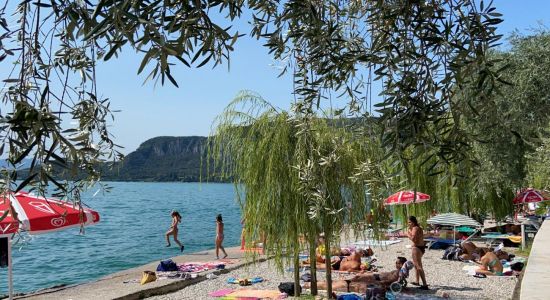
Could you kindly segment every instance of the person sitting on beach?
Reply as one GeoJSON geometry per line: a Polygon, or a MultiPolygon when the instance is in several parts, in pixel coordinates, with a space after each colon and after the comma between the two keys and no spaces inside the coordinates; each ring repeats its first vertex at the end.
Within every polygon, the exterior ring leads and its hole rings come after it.
{"type": "MultiPolygon", "coordinates": [[[[475,270],[476,274],[490,275],[499,276],[503,276],[503,266],[500,260],[495,252],[488,252],[481,258],[480,263],[481,267],[475,270]]],[[[500,250],[495,251],[500,253],[500,250]]]]}
{"type": "MultiPolygon", "coordinates": [[[[396,270],[388,272],[379,272],[375,273],[371,272],[360,273],[347,280],[333,280],[332,287],[334,291],[349,292],[364,293],[368,286],[372,284],[380,285],[384,288],[388,288],[391,284],[400,280],[400,272],[403,266],[407,261],[407,259],[403,257],[398,257],[395,263],[396,270]]],[[[326,282],[318,282],[317,285],[319,289],[326,290],[327,286],[326,282]]],[[[306,282],[304,287],[309,288],[311,284],[306,282]]],[[[413,264],[410,264],[410,268],[412,268],[413,264]]]]}
{"type": "MultiPolygon", "coordinates": [[[[325,247],[325,240],[323,236],[318,237],[318,245],[316,249],[316,258],[318,263],[325,263],[325,258],[326,254],[325,247]]],[[[342,254],[342,250],[338,247],[331,247],[331,248],[330,252],[331,256],[341,256],[342,254]]]]}

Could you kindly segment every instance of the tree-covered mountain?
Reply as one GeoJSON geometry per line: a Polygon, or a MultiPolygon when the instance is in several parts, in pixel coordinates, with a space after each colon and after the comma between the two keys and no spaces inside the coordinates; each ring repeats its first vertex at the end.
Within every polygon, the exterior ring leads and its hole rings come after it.
{"type": "MultiPolygon", "coordinates": [[[[200,136],[174,137],[161,136],[153,138],[146,141],[139,146],[137,150],[129,154],[120,162],[110,169],[104,169],[102,173],[102,180],[111,181],[172,181],[195,182],[200,181],[201,158],[205,157],[205,147],[207,138],[200,136]]],[[[206,175],[203,171],[203,177],[206,175]]]]}

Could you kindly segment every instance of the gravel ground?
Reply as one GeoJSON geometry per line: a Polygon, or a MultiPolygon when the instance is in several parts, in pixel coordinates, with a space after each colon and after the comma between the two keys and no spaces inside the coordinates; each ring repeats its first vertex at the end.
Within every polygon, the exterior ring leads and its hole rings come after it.
{"type": "MultiPolygon", "coordinates": [[[[498,277],[476,278],[469,275],[461,269],[468,264],[461,262],[441,260],[442,250],[427,250],[423,258],[423,263],[427,276],[427,280],[431,291],[420,291],[414,288],[405,288],[404,293],[408,295],[421,295],[428,296],[447,296],[451,299],[512,299],[513,290],[517,281],[516,277],[498,277]]],[[[262,276],[266,281],[251,286],[256,289],[276,289],[279,283],[285,281],[292,281],[293,272],[279,273],[269,260],[262,263],[232,271],[231,273],[221,275],[217,278],[207,280],[185,288],[177,292],[150,298],[159,300],[178,299],[215,299],[206,294],[224,288],[238,288],[238,285],[225,283],[229,277],[237,278],[262,276]]],[[[408,242],[404,241],[382,249],[375,246],[374,251],[380,271],[388,271],[392,269],[397,256],[404,256],[410,259],[410,249],[405,248],[408,242]]],[[[408,281],[414,280],[414,269],[408,281]]],[[[319,272],[318,278],[324,278],[324,273],[319,272]]]]}

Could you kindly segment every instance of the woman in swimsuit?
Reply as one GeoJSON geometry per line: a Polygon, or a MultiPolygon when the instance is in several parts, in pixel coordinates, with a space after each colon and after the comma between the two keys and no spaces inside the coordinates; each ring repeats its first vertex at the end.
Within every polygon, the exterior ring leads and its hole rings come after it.
{"type": "Polygon", "coordinates": [[[413,261],[416,271],[416,282],[410,282],[414,285],[419,285],[419,276],[422,280],[423,285],[419,289],[428,289],[424,270],[422,264],[422,257],[425,251],[426,246],[425,246],[423,233],[422,229],[419,225],[417,220],[415,216],[410,216],[408,223],[408,229],[407,236],[413,242],[412,249],[412,257],[413,261]]]}
{"type": "Polygon", "coordinates": [[[498,257],[494,252],[488,252],[481,258],[480,263],[481,264],[480,268],[476,269],[476,274],[492,275],[499,276],[503,276],[503,266],[498,257]]]}
{"type": "Polygon", "coordinates": [[[181,215],[176,211],[172,211],[171,215],[172,219],[172,222],[170,228],[166,233],[166,239],[167,243],[166,247],[170,247],[171,246],[169,237],[172,235],[175,242],[180,247],[180,251],[183,252],[184,248],[184,245],[180,243],[180,242],[177,237],[178,233],[178,224],[181,223],[181,215]]]}
{"type": "Polygon", "coordinates": [[[224,238],[224,224],[222,220],[222,215],[218,214],[216,218],[217,227],[216,228],[216,238],[215,242],[216,250],[216,256],[219,260],[219,249],[221,249],[224,254],[224,255],[223,259],[227,257],[227,253],[222,245],[224,238]]]}

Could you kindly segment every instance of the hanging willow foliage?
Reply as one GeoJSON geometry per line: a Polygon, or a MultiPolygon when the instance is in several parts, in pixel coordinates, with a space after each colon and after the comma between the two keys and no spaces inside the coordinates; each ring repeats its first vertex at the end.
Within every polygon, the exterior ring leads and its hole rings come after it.
{"type": "MultiPolygon", "coordinates": [[[[301,237],[315,238],[323,231],[328,244],[339,241],[343,228],[353,228],[356,233],[364,232],[368,224],[377,232],[388,224],[387,213],[382,205],[383,195],[387,194],[387,181],[381,166],[370,159],[375,151],[381,152],[381,148],[368,140],[356,138],[353,133],[341,127],[330,126],[329,120],[319,118],[305,119],[301,116],[278,110],[270,105],[259,96],[250,92],[242,92],[227,108],[217,120],[215,129],[210,139],[209,159],[224,176],[232,178],[237,188],[245,222],[245,236],[248,247],[253,247],[253,241],[265,240],[265,252],[274,256],[276,265],[282,270],[285,264],[296,264],[298,252],[307,248],[301,237]],[[370,209],[367,209],[367,190],[369,194],[370,209]]],[[[327,276],[330,283],[330,271],[327,276]]]]}

